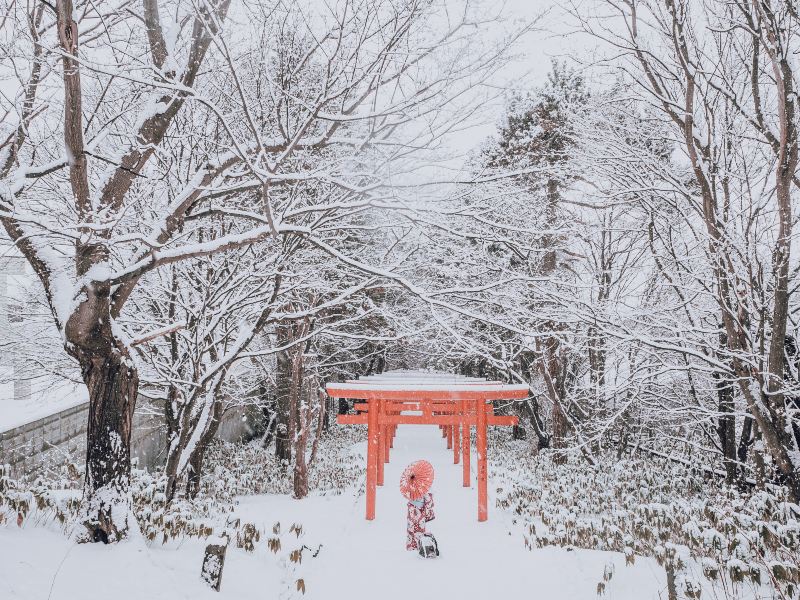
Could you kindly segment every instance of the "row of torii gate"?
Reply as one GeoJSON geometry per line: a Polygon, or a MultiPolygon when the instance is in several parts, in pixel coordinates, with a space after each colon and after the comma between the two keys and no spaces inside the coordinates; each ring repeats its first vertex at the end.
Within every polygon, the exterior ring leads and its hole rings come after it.
{"type": "Polygon", "coordinates": [[[375,518],[376,487],[384,484],[384,464],[388,463],[397,426],[401,424],[438,425],[447,439],[447,447],[453,449],[453,464],[462,463],[464,487],[470,487],[471,426],[476,428],[477,483],[478,487],[478,521],[486,521],[488,514],[487,468],[487,426],[512,426],[518,423],[517,417],[494,414],[493,400],[519,400],[529,397],[529,388],[525,385],[505,384],[484,379],[443,373],[397,370],[326,386],[328,394],[332,398],[364,401],[353,405],[358,414],[337,415],[338,424],[366,424],[368,428],[366,492],[366,519],[371,520],[375,518]]]}

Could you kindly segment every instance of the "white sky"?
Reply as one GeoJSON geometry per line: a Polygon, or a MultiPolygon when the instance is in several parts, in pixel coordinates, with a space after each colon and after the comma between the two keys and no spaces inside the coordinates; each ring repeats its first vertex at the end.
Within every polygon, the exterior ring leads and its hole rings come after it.
{"type": "MultiPolygon", "coordinates": [[[[535,21],[541,14],[535,30],[529,33],[520,41],[515,53],[519,57],[498,73],[494,84],[507,90],[525,92],[541,85],[550,69],[552,60],[572,56],[587,49],[587,40],[576,35],[567,35],[570,20],[558,0],[505,0],[504,14],[508,16],[508,26],[518,26],[535,21]]],[[[466,154],[495,132],[503,112],[503,101],[498,99],[495,103],[486,105],[479,118],[479,122],[469,129],[451,136],[451,147],[466,154]]],[[[462,0],[444,0],[448,2],[459,2],[462,0]]]]}

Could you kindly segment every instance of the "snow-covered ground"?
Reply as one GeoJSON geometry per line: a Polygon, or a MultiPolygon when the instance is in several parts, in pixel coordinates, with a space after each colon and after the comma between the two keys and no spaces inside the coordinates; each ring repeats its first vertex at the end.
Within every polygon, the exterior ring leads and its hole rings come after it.
{"type": "MultiPolygon", "coordinates": [[[[307,598],[314,600],[394,600],[446,598],[473,599],[535,598],[545,600],[583,600],[597,597],[597,587],[608,565],[613,565],[614,576],[606,585],[606,598],[621,600],[645,600],[665,597],[665,572],[654,561],[639,558],[633,566],[625,566],[624,556],[616,553],[556,548],[527,550],[512,515],[492,508],[488,522],[477,523],[476,490],[461,487],[461,467],[454,464],[436,427],[400,427],[383,486],[378,492],[376,521],[364,520],[364,498],[357,485],[343,495],[315,495],[300,501],[284,496],[242,497],[237,515],[269,529],[280,521],[284,534],[293,523],[301,524],[305,533],[300,541],[314,550],[323,545],[316,559],[307,550],[289,581],[286,569],[267,548],[263,536],[252,554],[229,547],[220,594],[208,590],[199,578],[205,541],[188,540],[170,545],[146,545],[140,538],[111,547],[75,544],[55,530],[30,522],[19,529],[15,526],[0,527],[0,597],[4,600],[109,600],[166,600],[206,598],[249,600],[288,597],[297,577],[304,578],[307,598]],[[436,467],[435,497],[437,518],[430,525],[439,542],[442,557],[427,561],[405,550],[405,505],[396,487],[402,467],[419,457],[429,459],[436,467]]],[[[361,443],[346,460],[363,460],[364,447],[361,443]]]]}

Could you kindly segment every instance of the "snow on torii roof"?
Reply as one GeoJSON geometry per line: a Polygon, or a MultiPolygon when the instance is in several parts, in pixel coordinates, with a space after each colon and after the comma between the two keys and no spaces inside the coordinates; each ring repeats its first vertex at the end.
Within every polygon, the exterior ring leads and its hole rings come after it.
{"type": "Polygon", "coordinates": [[[530,392],[527,385],[505,384],[480,378],[468,377],[450,373],[398,370],[352,380],[342,383],[330,383],[326,386],[329,395],[336,398],[401,400],[428,399],[462,400],[495,399],[525,399],[530,392]]]}

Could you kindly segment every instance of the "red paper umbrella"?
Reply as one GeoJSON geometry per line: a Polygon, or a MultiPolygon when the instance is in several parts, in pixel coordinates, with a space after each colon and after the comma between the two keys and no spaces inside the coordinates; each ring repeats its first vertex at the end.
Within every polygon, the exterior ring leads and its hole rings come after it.
{"type": "Polygon", "coordinates": [[[409,500],[419,500],[428,492],[434,480],[434,470],[432,466],[428,461],[421,460],[413,463],[406,467],[401,476],[400,481],[400,490],[403,496],[409,500]]]}

